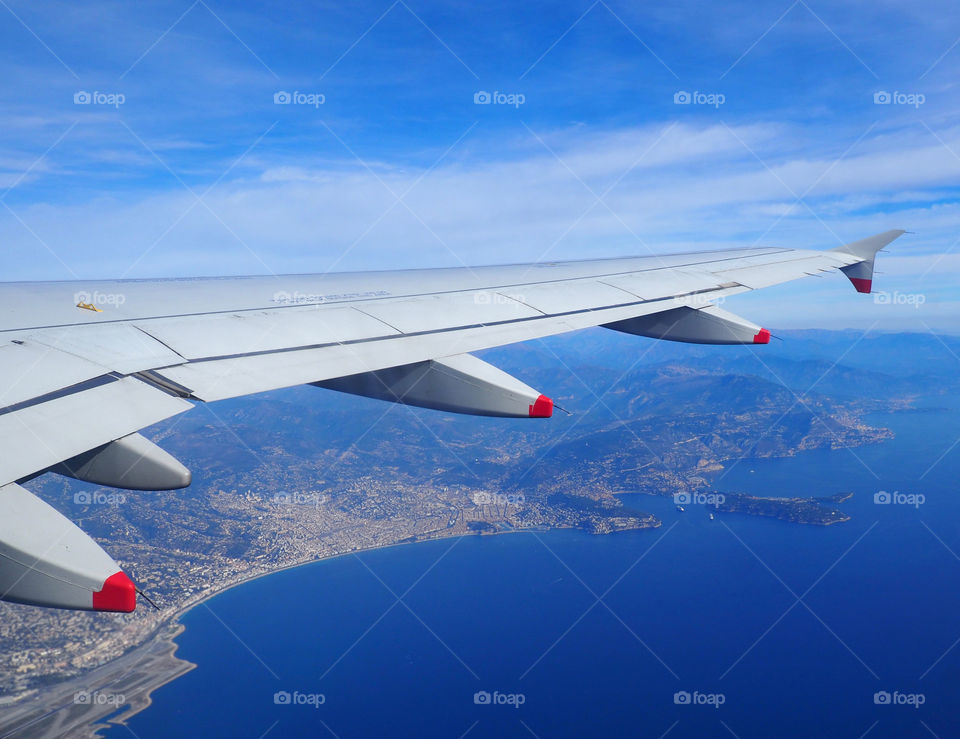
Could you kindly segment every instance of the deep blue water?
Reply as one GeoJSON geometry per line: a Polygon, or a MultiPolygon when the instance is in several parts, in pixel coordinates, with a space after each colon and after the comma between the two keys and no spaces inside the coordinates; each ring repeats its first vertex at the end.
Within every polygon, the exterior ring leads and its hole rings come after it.
{"type": "MultiPolygon", "coordinates": [[[[960,736],[960,645],[960,588],[960,543],[960,445],[922,478],[926,469],[960,437],[960,413],[953,411],[873,416],[872,421],[895,428],[897,440],[873,447],[809,452],[792,459],[742,462],[718,482],[719,489],[782,495],[825,495],[851,490],[856,496],[843,506],[854,520],[824,529],[730,514],[711,522],[703,509],[678,513],[668,499],[631,496],[630,504],[662,517],[662,529],[602,536],[571,532],[475,537],[390,548],[333,559],[269,576],[222,594],[187,614],[179,654],[200,667],[154,693],[152,706],[129,723],[137,737],[207,736],[463,736],[662,736],[811,737],[960,736]],[[874,504],[879,490],[927,496],[920,507],[874,504]],[[523,706],[474,704],[477,691],[523,694],[523,706]],[[923,695],[923,706],[874,704],[877,691],[923,695]],[[276,692],[324,695],[323,705],[276,705],[276,692]],[[722,696],[723,706],[675,704],[677,691],[722,696]]],[[[125,728],[115,728],[107,736],[130,736],[125,728]]]]}

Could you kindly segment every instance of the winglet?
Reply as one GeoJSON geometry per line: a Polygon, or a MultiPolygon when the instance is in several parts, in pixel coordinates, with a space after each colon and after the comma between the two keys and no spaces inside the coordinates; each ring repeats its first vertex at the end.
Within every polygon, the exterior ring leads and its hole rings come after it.
{"type": "Polygon", "coordinates": [[[839,268],[851,282],[856,290],[861,293],[871,293],[872,287],[875,255],[881,249],[905,233],[904,230],[894,229],[830,250],[859,258],[859,262],[839,268]]]}

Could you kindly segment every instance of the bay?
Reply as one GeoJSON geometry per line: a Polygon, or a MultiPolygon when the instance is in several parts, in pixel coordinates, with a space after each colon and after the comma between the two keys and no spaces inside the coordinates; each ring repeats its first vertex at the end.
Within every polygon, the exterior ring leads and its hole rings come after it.
{"type": "MultiPolygon", "coordinates": [[[[463,538],[385,548],[323,561],[256,580],[221,594],[184,615],[178,655],[199,665],[195,671],[153,693],[153,705],[128,723],[137,737],[208,736],[662,736],[730,735],[751,737],[960,735],[960,718],[952,703],[960,680],[960,598],[960,514],[956,480],[960,465],[958,413],[947,409],[874,415],[869,422],[894,428],[895,440],[866,448],[809,451],[787,459],[742,461],[717,479],[717,490],[779,496],[855,493],[843,507],[853,520],[825,528],[738,515],[709,516],[701,506],[678,512],[669,498],[624,495],[626,506],[655,513],[664,523],[660,529],[600,536],[566,530],[463,538]],[[924,496],[921,504],[874,502],[880,492],[924,496]]],[[[120,726],[106,735],[128,735],[120,726]]]]}

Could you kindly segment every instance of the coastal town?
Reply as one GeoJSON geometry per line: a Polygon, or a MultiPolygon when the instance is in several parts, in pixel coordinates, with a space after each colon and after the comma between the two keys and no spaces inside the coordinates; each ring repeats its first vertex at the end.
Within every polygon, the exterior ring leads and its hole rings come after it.
{"type": "MultiPolygon", "coordinates": [[[[214,419],[192,413],[174,434],[161,424],[153,436],[195,469],[194,485],[183,491],[97,495],[98,490],[51,474],[29,483],[31,488],[97,538],[111,552],[157,607],[143,601],[133,614],[91,614],[3,604],[0,639],[0,728],[22,725],[48,713],[53,695],[68,701],[71,685],[90,690],[97,675],[117,681],[116,665],[129,663],[129,674],[142,676],[136,654],[150,655],[153,676],[124,698],[133,711],[153,688],[191,667],[172,656],[178,615],[230,586],[288,567],[368,549],[448,537],[568,528],[599,534],[659,527],[658,517],[623,505],[621,493],[660,495],[709,491],[712,475],[743,453],[770,422],[771,408],[784,405],[781,397],[758,403],[757,394],[785,392],[763,384],[742,389],[721,412],[651,413],[629,424],[607,418],[561,427],[560,433],[448,420],[444,415],[421,416],[407,410],[385,417],[369,431],[357,426],[350,399],[332,410],[262,397],[237,402],[214,419]],[[320,425],[330,438],[313,445],[307,441],[320,425]]],[[[881,442],[889,433],[863,424],[855,407],[819,400],[816,414],[801,409],[775,426],[761,453],[767,456],[791,456],[807,449],[881,442]]],[[[826,523],[843,519],[804,499],[791,503],[736,500],[736,511],[809,523],[826,523]]],[[[688,401],[691,408],[724,377],[703,374],[688,401]]],[[[117,707],[88,704],[76,711],[78,725],[117,707]]],[[[669,384],[680,378],[660,371],[655,380],[669,384]]]]}

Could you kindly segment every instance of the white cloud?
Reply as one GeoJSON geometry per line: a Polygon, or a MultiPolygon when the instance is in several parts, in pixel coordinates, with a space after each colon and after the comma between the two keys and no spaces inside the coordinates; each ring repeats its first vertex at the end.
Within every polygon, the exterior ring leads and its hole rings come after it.
{"type": "MultiPolygon", "coordinates": [[[[0,210],[0,236],[8,251],[8,280],[83,277],[292,272],[512,262],[741,246],[754,243],[825,248],[897,225],[922,232],[895,245],[898,256],[882,261],[889,277],[917,278],[931,254],[954,245],[960,204],[943,200],[958,163],[944,148],[906,131],[901,139],[889,132],[836,165],[817,187],[809,209],[794,202],[782,184],[737,139],[749,142],[775,173],[800,193],[833,164],[823,152],[778,157],[777,141],[792,136],[789,127],[778,125],[734,127],[667,125],[590,134],[582,129],[541,134],[560,161],[533,137],[507,142],[487,156],[476,156],[483,142],[466,143],[473,156],[458,159],[456,152],[430,172],[374,163],[374,174],[358,164],[269,162],[262,153],[256,169],[247,169],[217,186],[202,205],[179,184],[166,191],[43,203],[13,206],[33,234],[5,210],[0,210]],[[640,161],[599,204],[593,196],[614,184],[635,161],[640,161]],[[409,193],[402,204],[391,193],[409,193]]],[[[926,281],[960,274],[960,260],[948,255],[926,281]]],[[[960,151],[960,136],[952,130],[942,136],[960,151]]]]}

